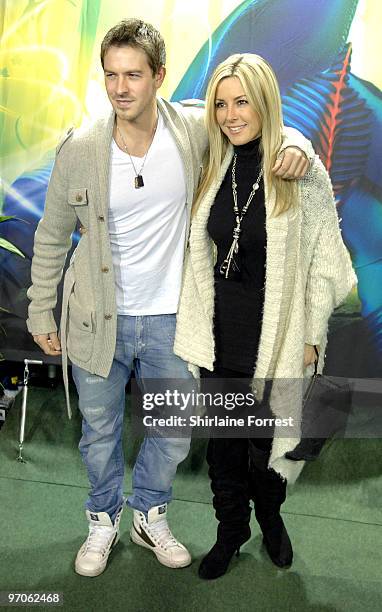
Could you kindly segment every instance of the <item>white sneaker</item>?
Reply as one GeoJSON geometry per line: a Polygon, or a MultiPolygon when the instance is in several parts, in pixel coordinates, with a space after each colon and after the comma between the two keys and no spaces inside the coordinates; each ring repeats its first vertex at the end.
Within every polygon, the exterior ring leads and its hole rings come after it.
{"type": "Polygon", "coordinates": [[[119,539],[119,525],[123,509],[123,505],[117,515],[113,524],[108,514],[104,512],[94,513],[86,510],[86,515],[89,522],[89,534],[87,539],[81,547],[77,555],[75,562],[75,572],[84,576],[92,577],[100,575],[106,567],[109,555],[112,549],[117,543],[119,539]]]}
{"type": "Polygon", "coordinates": [[[167,511],[167,504],[154,507],[149,510],[147,521],[144,513],[137,510],[133,510],[133,524],[130,533],[131,540],[137,544],[153,551],[160,563],[168,567],[175,568],[185,567],[191,564],[191,556],[186,547],[176,540],[169,528],[166,517],[167,511]]]}

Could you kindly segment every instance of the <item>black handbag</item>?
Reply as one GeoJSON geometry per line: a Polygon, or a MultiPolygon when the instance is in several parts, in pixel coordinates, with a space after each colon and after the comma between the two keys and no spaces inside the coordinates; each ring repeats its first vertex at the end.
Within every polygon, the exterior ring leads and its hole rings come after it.
{"type": "Polygon", "coordinates": [[[285,453],[285,457],[294,461],[313,461],[318,457],[327,439],[335,435],[339,437],[345,430],[352,403],[352,387],[348,380],[338,377],[324,376],[317,373],[319,353],[316,346],[314,346],[316,356],[314,373],[310,379],[308,386],[303,396],[302,409],[301,440],[293,450],[285,453]]]}

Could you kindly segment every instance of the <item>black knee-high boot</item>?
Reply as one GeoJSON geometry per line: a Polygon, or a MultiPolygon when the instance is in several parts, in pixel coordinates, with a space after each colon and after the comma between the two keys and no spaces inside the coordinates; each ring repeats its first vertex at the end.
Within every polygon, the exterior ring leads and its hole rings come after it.
{"type": "Polygon", "coordinates": [[[211,479],[211,486],[213,493],[213,505],[215,509],[215,515],[219,523],[217,531],[217,542],[203,559],[199,568],[199,577],[206,579],[214,579],[226,573],[230,562],[235,552],[239,553],[240,546],[249,539],[251,534],[249,525],[251,510],[249,503],[248,478],[248,442],[244,439],[210,439],[207,452],[207,461],[209,465],[209,475],[211,479]]]}
{"type": "Polygon", "coordinates": [[[273,563],[279,567],[290,567],[293,557],[293,551],[290,539],[280,514],[280,508],[286,497],[286,482],[273,470],[268,468],[269,452],[256,448],[251,441],[249,447],[250,462],[249,475],[249,483],[250,496],[253,500],[255,505],[255,515],[263,534],[263,540],[268,553],[273,563]]]}

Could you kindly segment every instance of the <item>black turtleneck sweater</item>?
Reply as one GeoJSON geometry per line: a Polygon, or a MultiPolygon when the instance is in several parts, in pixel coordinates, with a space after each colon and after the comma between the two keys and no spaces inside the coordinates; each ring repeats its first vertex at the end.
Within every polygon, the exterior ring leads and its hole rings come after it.
{"type": "MultiPolygon", "coordinates": [[[[262,180],[241,224],[241,233],[239,241],[239,253],[236,257],[241,271],[235,278],[225,279],[220,273],[220,267],[227,255],[233,240],[233,229],[235,225],[235,216],[233,210],[232,179],[232,161],[211,209],[207,227],[209,234],[217,247],[217,262],[215,266],[215,308],[214,329],[216,349],[216,357],[215,366],[229,369],[253,376],[261,330],[264,295],[266,252],[266,243],[264,185],[262,180]]],[[[237,156],[236,169],[237,196],[238,206],[240,212],[246,203],[261,167],[261,158],[259,150],[260,137],[246,144],[233,147],[237,156]]]]}

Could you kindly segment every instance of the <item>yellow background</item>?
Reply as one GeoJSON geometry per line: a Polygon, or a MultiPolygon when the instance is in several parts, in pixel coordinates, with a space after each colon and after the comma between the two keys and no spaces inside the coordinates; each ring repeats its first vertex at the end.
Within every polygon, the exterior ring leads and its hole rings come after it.
{"type": "MultiPolygon", "coordinates": [[[[98,4],[97,0],[85,0],[74,2],[67,0],[3,0],[0,7],[1,46],[0,51],[0,83],[1,87],[0,108],[1,168],[2,187],[5,191],[20,174],[41,164],[45,155],[54,147],[66,128],[72,125],[78,125],[89,120],[109,107],[103,88],[103,76],[99,60],[99,45],[107,30],[123,18],[135,16],[152,23],[163,33],[167,48],[167,76],[161,92],[166,97],[170,97],[195,55],[219,24],[241,3],[234,0],[211,1],[201,0],[142,0],[138,3],[125,0],[101,1],[96,30],[91,36],[83,17],[85,9],[91,12],[98,4]]],[[[381,28],[382,18],[382,3],[378,0],[361,0],[348,38],[353,42],[352,72],[382,88],[382,72],[380,58],[382,54],[381,28]]]]}

